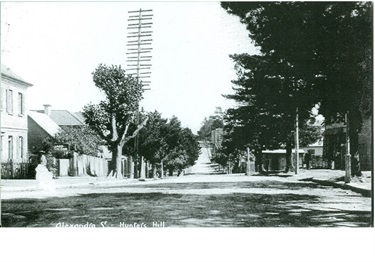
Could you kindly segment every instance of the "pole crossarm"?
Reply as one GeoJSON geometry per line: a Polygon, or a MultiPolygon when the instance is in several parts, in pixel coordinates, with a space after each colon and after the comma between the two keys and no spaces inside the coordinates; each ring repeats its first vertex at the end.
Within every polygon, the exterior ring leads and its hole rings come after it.
{"type": "MultiPolygon", "coordinates": [[[[152,65],[151,60],[152,56],[150,54],[152,50],[150,46],[152,43],[152,29],[153,24],[152,20],[153,16],[151,9],[140,9],[129,11],[127,30],[126,57],[127,66],[126,67],[126,71],[130,71],[128,74],[136,77],[138,82],[142,85],[142,90],[151,90],[143,87],[150,87],[151,81],[144,81],[143,78],[150,78],[151,73],[150,70],[152,65]]],[[[139,171],[138,169],[139,157],[138,153],[139,141],[138,133],[140,129],[137,129],[134,133],[135,169],[135,174],[142,176],[142,157],[140,160],[141,163],[139,171]]],[[[138,103],[137,124],[140,128],[148,121],[146,120],[139,126],[139,105],[138,103]]]]}

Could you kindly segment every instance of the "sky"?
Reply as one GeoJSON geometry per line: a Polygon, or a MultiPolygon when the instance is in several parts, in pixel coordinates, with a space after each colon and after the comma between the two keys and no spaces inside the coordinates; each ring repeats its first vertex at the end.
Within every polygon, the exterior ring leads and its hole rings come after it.
{"type": "Polygon", "coordinates": [[[216,106],[225,109],[235,104],[221,96],[232,92],[232,80],[236,78],[233,61],[229,58],[229,54],[240,53],[257,54],[257,49],[252,43],[245,26],[241,24],[238,17],[230,15],[221,7],[219,2],[1,2],[1,62],[27,81],[34,85],[27,91],[27,109],[42,109],[44,104],[51,104],[53,109],[64,109],[72,111],[81,111],[83,106],[91,102],[96,104],[105,97],[93,83],[91,74],[100,63],[126,66],[127,17],[128,11],[140,9],[153,9],[153,31],[151,81],[150,90],[146,90],[141,105],[146,111],[160,111],[165,118],[177,116],[184,127],[190,127],[195,133],[199,129],[204,118],[213,114],[216,106]]]}

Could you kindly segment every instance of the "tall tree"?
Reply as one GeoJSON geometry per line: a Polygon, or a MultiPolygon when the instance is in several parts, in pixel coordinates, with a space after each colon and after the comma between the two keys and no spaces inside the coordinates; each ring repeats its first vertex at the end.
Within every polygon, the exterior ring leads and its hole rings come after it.
{"type": "Polygon", "coordinates": [[[227,127],[231,128],[231,133],[235,141],[242,143],[242,146],[250,146],[253,150],[259,161],[262,157],[261,155],[264,148],[271,149],[285,147],[287,151],[287,171],[291,168],[292,164],[291,159],[293,140],[293,131],[295,127],[295,118],[298,107],[299,115],[301,120],[299,124],[301,128],[304,122],[311,117],[311,110],[317,101],[311,90],[311,85],[294,75],[290,64],[280,60],[276,60],[271,57],[263,56],[252,56],[245,54],[231,56],[235,63],[235,67],[237,70],[238,79],[231,82],[235,83],[234,92],[236,93],[224,96],[237,102],[238,107],[229,109],[226,116],[227,127]]]}
{"type": "MultiPolygon", "coordinates": [[[[317,97],[321,103],[320,111],[329,122],[331,118],[341,117],[349,111],[349,116],[352,157],[358,150],[358,134],[360,130],[363,116],[370,117],[372,113],[372,13],[372,2],[366,2],[239,2],[226,2],[221,5],[230,13],[240,17],[242,23],[246,24],[251,38],[260,48],[262,55],[269,57],[276,61],[283,61],[290,65],[290,70],[295,79],[301,79],[305,83],[310,83],[312,98],[317,97]]],[[[356,166],[352,170],[359,170],[356,166]]]]}
{"type": "Polygon", "coordinates": [[[124,145],[140,131],[147,121],[147,118],[136,128],[132,134],[128,133],[130,124],[135,122],[138,111],[138,107],[139,103],[142,98],[142,84],[135,78],[130,75],[126,75],[125,71],[119,66],[108,66],[100,64],[93,73],[93,80],[95,84],[105,95],[105,99],[98,104],[89,104],[84,107],[83,114],[85,118],[85,122],[103,139],[107,142],[112,153],[112,163],[111,172],[114,177],[121,178],[121,159],[124,145]]]}

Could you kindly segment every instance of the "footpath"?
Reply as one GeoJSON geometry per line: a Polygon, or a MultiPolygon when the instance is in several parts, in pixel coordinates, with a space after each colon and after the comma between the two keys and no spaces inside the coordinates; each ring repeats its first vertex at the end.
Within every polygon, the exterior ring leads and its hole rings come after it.
{"type": "MultiPolygon", "coordinates": [[[[139,183],[145,183],[136,179],[121,179],[102,177],[93,177],[86,175],[82,176],[70,177],[68,176],[64,177],[60,177],[52,180],[54,184],[55,189],[68,188],[74,188],[90,186],[116,186],[127,185],[139,183]]],[[[32,179],[1,179],[1,184],[0,193],[12,192],[33,191],[41,191],[38,180],[32,179]]],[[[154,179],[146,179],[146,181],[150,180],[154,179]]]]}
{"type": "MultiPolygon", "coordinates": [[[[309,170],[301,169],[298,175],[291,173],[280,173],[264,175],[256,174],[253,176],[276,176],[293,181],[309,181],[326,186],[331,186],[353,191],[361,194],[366,197],[372,197],[372,175],[370,171],[364,171],[362,176],[358,178],[356,177],[352,178],[350,183],[344,183],[345,172],[340,170],[316,169],[309,170]]],[[[85,187],[90,186],[98,187],[134,185],[148,183],[153,183],[153,181],[157,181],[161,182],[170,179],[168,177],[164,179],[146,179],[146,181],[140,181],[137,179],[121,179],[101,177],[79,176],[75,177],[61,177],[53,180],[56,189],[85,187]]],[[[2,179],[1,182],[0,193],[20,193],[29,191],[41,191],[40,187],[37,180],[22,180],[2,179]]],[[[176,177],[170,177],[171,178],[178,178],[176,177]]]]}
{"type": "MultiPolygon", "coordinates": [[[[286,174],[289,179],[295,179],[301,181],[311,181],[318,184],[326,186],[330,186],[353,191],[362,194],[363,196],[370,197],[372,196],[372,175],[371,171],[362,171],[362,176],[358,177],[352,177],[350,183],[345,183],[345,171],[340,170],[318,169],[311,169],[309,170],[303,169],[299,170],[299,174],[290,173],[286,174]]],[[[285,174],[274,174],[280,176],[285,176],[285,174]]]]}

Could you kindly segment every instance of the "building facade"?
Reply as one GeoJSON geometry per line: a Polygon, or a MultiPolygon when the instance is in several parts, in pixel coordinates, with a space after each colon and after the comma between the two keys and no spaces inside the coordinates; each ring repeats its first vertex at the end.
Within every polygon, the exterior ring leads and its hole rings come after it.
{"type": "Polygon", "coordinates": [[[33,85],[27,82],[17,75],[7,67],[1,64],[1,141],[1,162],[8,162],[11,160],[14,162],[22,162],[27,161],[28,157],[27,153],[28,151],[28,125],[26,109],[26,94],[27,88],[33,85]]]}
{"type": "MultiPolygon", "coordinates": [[[[337,123],[326,124],[325,128],[324,137],[323,157],[329,162],[331,163],[331,168],[336,169],[345,170],[346,141],[346,128],[344,123],[340,122],[335,122],[337,123]]],[[[363,121],[362,125],[361,130],[358,135],[358,149],[360,166],[362,171],[372,171],[372,161],[373,157],[372,150],[373,146],[372,141],[373,141],[372,134],[372,121],[371,117],[363,117],[363,121]]]]}

